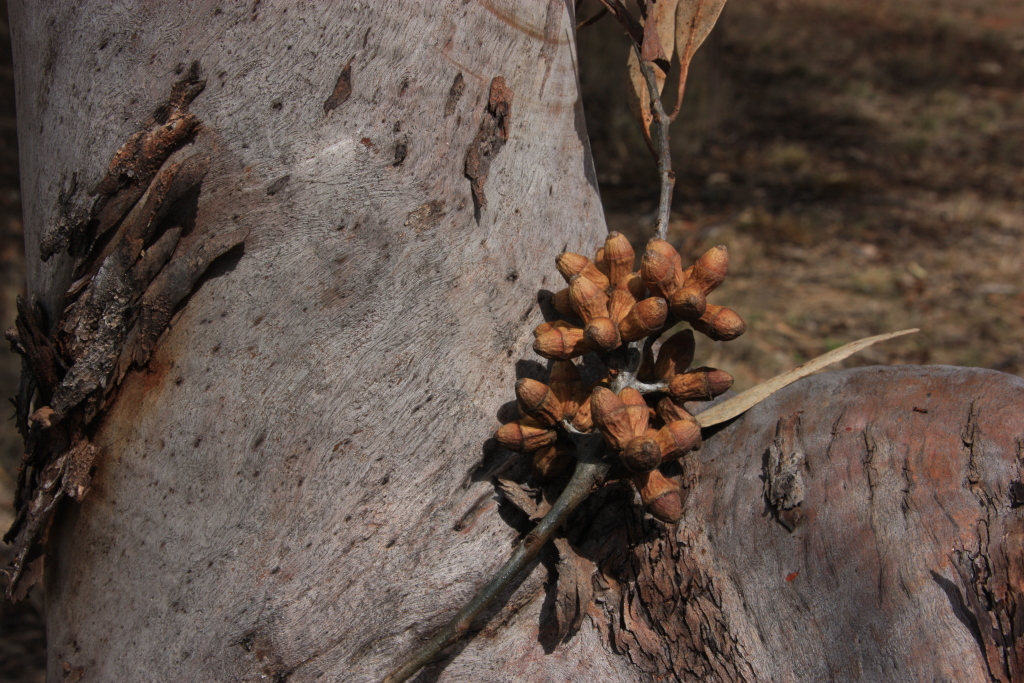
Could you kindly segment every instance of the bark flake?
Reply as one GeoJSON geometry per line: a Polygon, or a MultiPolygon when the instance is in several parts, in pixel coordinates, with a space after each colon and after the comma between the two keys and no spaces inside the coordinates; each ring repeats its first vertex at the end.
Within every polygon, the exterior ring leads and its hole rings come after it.
{"type": "Polygon", "coordinates": [[[471,189],[478,221],[480,213],[487,205],[487,201],[484,188],[492,162],[508,140],[513,92],[506,84],[503,76],[492,78],[488,102],[477,133],[466,154],[465,163],[465,174],[471,183],[471,189]]]}
{"type": "Polygon", "coordinates": [[[20,600],[41,577],[45,545],[55,511],[64,497],[80,502],[88,492],[99,451],[89,440],[105,407],[113,400],[113,391],[132,367],[144,367],[176,307],[186,298],[215,259],[244,242],[248,230],[214,234],[195,225],[198,196],[212,162],[208,155],[181,149],[200,124],[187,107],[205,86],[194,63],[142,128],[117,151],[93,193],[96,197],[89,215],[76,224],[64,223],[44,237],[43,260],[63,249],[75,257],[75,281],[68,290],[60,318],[52,326],[34,299],[19,300],[16,327],[6,334],[14,351],[22,355],[22,376],[16,401],[18,428],[25,441],[25,455],[16,483],[15,519],[3,540],[15,544],[11,564],[2,571],[8,578],[7,597],[20,600]]]}
{"type": "Polygon", "coordinates": [[[352,93],[352,65],[353,59],[349,59],[339,76],[331,95],[324,101],[324,108],[325,114],[330,112],[344,104],[350,97],[352,93]]]}

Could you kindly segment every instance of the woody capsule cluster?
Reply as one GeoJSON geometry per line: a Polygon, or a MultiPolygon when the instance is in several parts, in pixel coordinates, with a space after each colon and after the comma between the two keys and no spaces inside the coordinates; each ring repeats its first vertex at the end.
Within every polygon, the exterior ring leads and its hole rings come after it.
{"type": "Polygon", "coordinates": [[[495,438],[507,449],[532,454],[533,476],[542,483],[560,476],[574,461],[579,436],[597,431],[603,436],[604,454],[617,459],[619,473],[632,479],[649,513],[665,522],[677,522],[682,514],[681,486],[657,468],[701,446],[700,424],[684,407],[685,402],[710,400],[728,390],[734,379],[726,372],[705,367],[691,368],[694,352],[693,329],[719,342],[734,339],[745,331],[745,324],[733,310],[707,303],[707,296],[724,281],[729,266],[726,246],[714,246],[684,271],[679,253],[664,239],[651,239],[634,273],[635,252],[625,236],[612,231],[592,262],[587,256],[566,252],[558,256],[555,264],[569,286],[554,294],[553,306],[564,319],[542,323],[535,330],[535,352],[553,361],[547,383],[525,378],[516,383],[516,397],[524,418],[499,427],[495,438]],[[607,369],[605,377],[585,387],[574,359],[593,351],[607,369]],[[667,337],[654,356],[653,347],[660,335],[683,322],[690,326],[667,337]]]}

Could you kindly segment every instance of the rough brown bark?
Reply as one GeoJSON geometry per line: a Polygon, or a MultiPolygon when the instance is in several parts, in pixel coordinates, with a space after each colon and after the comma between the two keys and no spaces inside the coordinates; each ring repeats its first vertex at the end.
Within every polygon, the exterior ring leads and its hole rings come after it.
{"type": "MultiPolygon", "coordinates": [[[[39,260],[42,235],[87,205],[114,152],[140,127],[187,64],[197,61],[208,86],[189,106],[202,123],[192,147],[211,159],[194,218],[198,227],[248,231],[244,256],[219,266],[179,308],[142,371],[130,371],[90,437],[98,450],[91,491],[61,509],[47,556],[49,680],[376,680],[441,624],[505,558],[527,520],[499,498],[490,477],[512,469],[488,441],[517,374],[529,374],[530,329],[540,319],[535,290],[558,287],[552,257],[565,248],[590,252],[604,231],[576,89],[571,4],[559,2],[388,3],[296,7],[293,3],[182,7],[146,3],[12,5],[30,290],[55,321],[76,266],[68,255],[39,260]],[[489,168],[469,162],[469,150],[488,151],[489,168]],[[499,76],[512,97],[490,98],[499,76]]],[[[998,373],[942,369],[868,369],[801,381],[721,431],[685,467],[692,488],[683,525],[671,530],[640,515],[626,487],[609,486],[578,513],[566,536],[475,627],[476,634],[425,670],[417,680],[1011,680],[1018,675],[1019,522],[1022,382],[998,373]]]]}
{"type": "Polygon", "coordinates": [[[695,480],[681,525],[672,531],[635,513],[628,500],[605,505],[579,540],[580,553],[600,567],[597,623],[603,624],[612,646],[656,679],[735,681],[1021,681],[1024,559],[1021,543],[1021,459],[1024,454],[1024,380],[999,372],[939,366],[858,369],[813,376],[784,389],[707,440],[704,448],[687,462],[687,479],[695,480]]]}

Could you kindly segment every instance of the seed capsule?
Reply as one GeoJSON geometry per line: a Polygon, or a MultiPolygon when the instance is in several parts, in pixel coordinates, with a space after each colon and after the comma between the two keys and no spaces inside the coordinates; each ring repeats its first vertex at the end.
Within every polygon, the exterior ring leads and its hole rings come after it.
{"type": "Polygon", "coordinates": [[[557,312],[565,316],[579,316],[579,312],[573,307],[570,295],[569,288],[564,288],[554,293],[551,300],[552,305],[557,312]]]}
{"type": "Polygon", "coordinates": [[[597,269],[606,276],[609,276],[609,271],[607,262],[605,260],[605,250],[603,246],[597,249],[593,263],[597,269]]]}
{"type": "Polygon", "coordinates": [[[653,297],[637,302],[619,324],[619,330],[624,343],[638,340],[649,335],[658,330],[663,326],[668,313],[667,303],[663,298],[653,297]]]}
{"type": "Polygon", "coordinates": [[[650,288],[653,294],[669,299],[676,290],[675,273],[671,261],[660,253],[648,251],[642,256],[640,274],[645,285],[650,288]]]}
{"type": "Polygon", "coordinates": [[[634,484],[639,490],[645,507],[650,514],[661,521],[667,523],[676,523],[681,519],[683,512],[681,489],[680,485],[673,480],[667,478],[656,469],[649,472],[637,475],[633,478],[634,484]]]}
{"type": "Polygon", "coordinates": [[[619,346],[621,342],[617,326],[610,317],[597,317],[590,320],[584,328],[584,338],[586,342],[592,349],[600,351],[609,351],[619,346]]]}
{"type": "Polygon", "coordinates": [[[625,278],[631,274],[635,257],[635,253],[628,239],[620,233],[614,231],[609,233],[603,250],[599,251],[600,256],[607,265],[607,274],[612,285],[617,285],[625,278]]]}
{"type": "Polygon", "coordinates": [[[733,382],[733,377],[725,371],[702,367],[691,371],[673,376],[669,382],[668,394],[677,401],[687,401],[696,400],[705,401],[710,400],[728,390],[733,382]]]}
{"type": "Polygon", "coordinates": [[[515,390],[519,407],[524,414],[535,419],[539,422],[548,426],[557,424],[563,418],[563,409],[561,403],[550,387],[538,381],[528,378],[522,378],[515,384],[515,390]]]}
{"type": "Polygon", "coordinates": [[[687,411],[683,406],[676,402],[671,398],[666,396],[658,402],[656,410],[657,414],[666,425],[680,420],[696,422],[696,418],[687,411]]]}
{"type": "Polygon", "coordinates": [[[660,347],[654,369],[654,377],[659,380],[666,380],[675,375],[685,372],[693,360],[695,349],[695,340],[691,330],[682,330],[669,337],[660,347]]]}
{"type": "Polygon", "coordinates": [[[670,309],[673,314],[680,319],[688,322],[699,319],[705,312],[707,304],[705,294],[697,287],[688,285],[677,290],[672,296],[670,303],[670,309]]]}
{"type": "Polygon", "coordinates": [[[628,290],[617,288],[610,294],[608,306],[609,316],[617,326],[625,317],[637,301],[628,290]]]}
{"type": "Polygon", "coordinates": [[[579,406],[577,395],[582,391],[582,385],[578,369],[572,361],[566,360],[555,360],[551,367],[549,379],[549,387],[562,407],[563,419],[571,419],[575,414],[579,406]]]}
{"type": "Polygon", "coordinates": [[[641,275],[645,283],[652,289],[655,294],[659,294],[668,300],[683,284],[683,272],[681,266],[681,259],[677,251],[666,241],[659,238],[653,238],[648,242],[646,250],[641,262],[641,275]]]}
{"type": "Polygon", "coordinates": [[[580,432],[589,432],[593,430],[594,426],[594,422],[592,412],[592,393],[583,391],[578,394],[578,398],[579,406],[574,414],[571,425],[580,432]]]}
{"type": "Polygon", "coordinates": [[[626,469],[633,473],[648,472],[657,468],[662,463],[662,452],[659,444],[653,436],[641,435],[631,439],[621,454],[620,459],[626,469]]]}
{"type": "Polygon", "coordinates": [[[580,275],[574,275],[570,280],[569,291],[572,307],[579,312],[585,322],[589,322],[598,317],[609,317],[608,304],[609,299],[604,290],[588,278],[580,275]]]}
{"type": "Polygon", "coordinates": [[[650,239],[646,246],[646,250],[658,253],[668,258],[679,271],[681,274],[681,258],[678,252],[670,243],[663,239],[655,237],[650,239]]]}
{"type": "Polygon", "coordinates": [[[555,479],[567,470],[573,459],[573,452],[568,449],[562,449],[558,445],[552,444],[538,449],[533,455],[531,467],[533,477],[537,482],[544,483],[555,479]]]}
{"type": "Polygon", "coordinates": [[[657,432],[656,440],[661,448],[663,459],[668,460],[675,459],[696,448],[701,441],[700,427],[694,418],[690,420],[679,420],[669,423],[657,432]]]}
{"type": "Polygon", "coordinates": [[[633,438],[634,434],[629,414],[625,405],[616,394],[606,387],[597,386],[591,394],[591,407],[594,423],[602,433],[611,446],[618,450],[624,449],[627,443],[633,438]]]}
{"type": "Polygon", "coordinates": [[[569,252],[564,252],[556,258],[556,267],[567,283],[571,280],[572,276],[579,274],[591,280],[602,289],[607,289],[609,282],[607,277],[597,269],[593,263],[585,256],[569,252]]]}
{"type": "Polygon", "coordinates": [[[704,314],[698,319],[690,323],[694,329],[704,334],[714,341],[729,341],[743,334],[747,328],[741,317],[729,308],[709,304],[704,314]]]}
{"type": "Polygon", "coordinates": [[[569,329],[575,327],[574,325],[566,321],[560,320],[553,321],[549,321],[539,324],[534,330],[534,334],[535,338],[539,337],[553,330],[560,329],[569,329]]]}
{"type": "Polygon", "coordinates": [[[557,437],[557,432],[548,428],[539,422],[531,418],[526,418],[503,425],[498,429],[495,435],[496,440],[507,449],[519,452],[531,452],[547,445],[553,444],[557,437]]]}
{"type": "Polygon", "coordinates": [[[619,284],[625,288],[632,296],[637,301],[642,300],[648,296],[647,287],[643,280],[642,275],[638,272],[634,272],[628,276],[622,281],[619,284]]]}
{"type": "Polygon", "coordinates": [[[567,360],[585,354],[591,350],[584,338],[584,330],[576,327],[554,325],[549,329],[537,335],[533,347],[538,354],[546,358],[557,360],[567,360]]]}
{"type": "Polygon", "coordinates": [[[625,405],[633,436],[644,434],[648,425],[650,414],[649,407],[640,392],[634,388],[628,387],[621,390],[618,396],[620,401],[625,405]]]}
{"type": "Polygon", "coordinates": [[[694,286],[701,290],[705,296],[722,284],[728,274],[729,256],[727,247],[723,245],[716,245],[703,254],[688,271],[685,281],[686,286],[694,286]]]}

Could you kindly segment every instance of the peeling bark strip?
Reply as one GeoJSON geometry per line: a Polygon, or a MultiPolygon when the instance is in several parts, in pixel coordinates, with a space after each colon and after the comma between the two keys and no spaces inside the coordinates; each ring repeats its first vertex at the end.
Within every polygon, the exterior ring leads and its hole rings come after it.
{"type": "Polygon", "coordinates": [[[471,189],[477,214],[488,205],[483,187],[488,176],[490,165],[508,139],[513,92],[507,86],[503,77],[492,78],[488,103],[477,134],[467,151],[465,163],[465,176],[471,180],[471,189]]]}
{"type": "Polygon", "coordinates": [[[91,246],[92,240],[102,238],[138,201],[163,163],[177,149],[190,140],[198,125],[196,117],[188,111],[189,104],[205,89],[205,81],[199,78],[199,66],[194,62],[181,79],[174,84],[168,101],[158,107],[140,131],[134,134],[114,155],[104,176],[91,193],[96,196],[87,216],[67,216],[44,235],[40,248],[44,262],[54,254],[64,250],[76,256],[84,256],[83,249],[91,246]]]}
{"type": "Polygon", "coordinates": [[[19,300],[16,328],[6,333],[14,350],[23,356],[23,374],[16,403],[18,428],[24,438],[26,454],[17,481],[15,520],[3,540],[16,546],[11,565],[3,571],[8,578],[7,597],[20,600],[41,577],[43,552],[54,512],[64,496],[79,501],[87,494],[98,450],[88,438],[97,418],[130,367],[144,367],[177,305],[187,297],[214,259],[243,243],[248,231],[240,230],[215,236],[182,226],[194,224],[195,199],[212,161],[199,152],[168,164],[168,158],[184,144],[200,123],[186,108],[205,86],[195,64],[172,88],[169,100],[115,154],[105,175],[93,192],[97,196],[86,219],[56,226],[44,239],[43,260],[64,248],[77,258],[75,270],[78,280],[69,288],[63,314],[50,335],[41,310],[33,301],[19,300]]]}
{"type": "Polygon", "coordinates": [[[781,524],[789,531],[793,531],[802,517],[802,512],[799,507],[805,496],[805,488],[802,472],[806,459],[805,453],[798,442],[800,426],[800,417],[798,412],[786,418],[781,418],[777,424],[775,438],[769,446],[765,467],[765,496],[770,507],[781,524]]]}
{"type": "Polygon", "coordinates": [[[324,108],[325,114],[332,111],[346,102],[351,95],[352,91],[351,75],[353,59],[350,59],[343,68],[332,93],[324,102],[324,108]]]}

